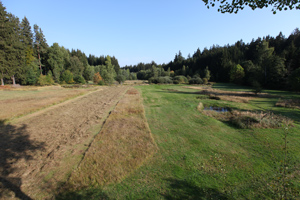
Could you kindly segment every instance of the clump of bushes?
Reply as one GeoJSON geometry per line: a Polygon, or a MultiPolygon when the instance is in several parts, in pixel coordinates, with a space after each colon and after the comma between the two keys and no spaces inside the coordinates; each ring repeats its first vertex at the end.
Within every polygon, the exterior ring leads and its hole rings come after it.
{"type": "Polygon", "coordinates": [[[54,83],[54,81],[52,77],[52,73],[48,73],[48,75],[42,75],[42,73],[39,77],[37,81],[37,85],[44,86],[49,85],[53,85],[54,83]]]}
{"type": "Polygon", "coordinates": [[[180,75],[182,76],[175,76],[173,80],[173,83],[176,84],[184,84],[188,83],[188,79],[184,76],[180,75]]]}
{"type": "Polygon", "coordinates": [[[199,77],[194,77],[195,78],[191,78],[189,81],[189,84],[203,84],[203,80],[199,77]]]}
{"type": "Polygon", "coordinates": [[[166,77],[152,77],[148,80],[151,85],[151,83],[158,84],[172,84],[173,82],[173,80],[168,76],[164,76],[166,77]]]}
{"type": "Polygon", "coordinates": [[[104,81],[103,80],[99,72],[95,73],[93,77],[93,81],[95,84],[99,84],[100,81],[104,81]]]}
{"type": "Polygon", "coordinates": [[[79,75],[75,76],[74,79],[75,83],[81,84],[85,84],[86,82],[83,76],[79,75]]]}
{"type": "Polygon", "coordinates": [[[68,83],[66,84],[70,84],[74,83],[73,77],[73,73],[68,70],[65,70],[60,77],[61,82],[68,83]]]}

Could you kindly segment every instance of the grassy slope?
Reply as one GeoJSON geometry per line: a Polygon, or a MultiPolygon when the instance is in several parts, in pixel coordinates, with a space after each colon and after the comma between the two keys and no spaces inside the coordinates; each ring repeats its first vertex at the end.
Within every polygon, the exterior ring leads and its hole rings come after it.
{"type": "MultiPolygon", "coordinates": [[[[202,100],[196,99],[198,95],[193,93],[194,90],[183,88],[179,86],[152,85],[138,87],[142,93],[148,122],[153,135],[159,149],[152,159],[120,183],[106,186],[100,190],[81,191],[80,198],[93,196],[108,199],[221,199],[267,198],[258,195],[272,195],[267,192],[267,184],[271,182],[273,176],[279,173],[278,161],[282,160],[283,130],[279,129],[264,129],[242,130],[203,115],[196,110],[199,100],[207,104],[227,105],[243,109],[257,109],[261,107],[278,111],[289,116],[294,116],[294,120],[299,120],[299,111],[282,108],[278,109],[273,107],[273,100],[263,99],[244,104],[230,103],[222,101],[202,100]],[[173,92],[164,89],[175,89],[183,92],[173,92]]],[[[298,153],[300,149],[300,126],[296,124],[294,128],[290,128],[288,137],[290,150],[291,160],[299,163],[300,157],[298,153]]],[[[216,86],[228,89],[228,84],[216,86]]],[[[299,178],[294,181],[299,190],[299,178]]],[[[239,90],[244,88],[232,88],[239,90]]],[[[298,173],[293,170],[293,174],[298,173]]]]}

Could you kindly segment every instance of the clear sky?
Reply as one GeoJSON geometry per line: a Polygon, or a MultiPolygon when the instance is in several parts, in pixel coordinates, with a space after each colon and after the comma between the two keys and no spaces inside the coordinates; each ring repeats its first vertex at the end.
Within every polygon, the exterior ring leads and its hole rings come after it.
{"type": "Polygon", "coordinates": [[[254,38],[268,36],[277,36],[281,31],[287,38],[296,27],[300,28],[300,10],[282,11],[274,15],[270,9],[255,10],[245,9],[236,14],[224,14],[217,12],[217,8],[207,9],[204,3],[200,0],[108,0],[104,1],[98,0],[1,0],[7,10],[21,19],[26,15],[32,27],[36,23],[43,31],[49,46],[56,42],[61,46],[70,49],[79,49],[87,55],[92,54],[97,56],[104,55],[114,56],[118,59],[120,66],[136,64],[140,62],[149,62],[154,61],[159,64],[166,63],[174,59],[175,55],[180,50],[185,58],[190,52],[191,56],[199,47],[201,51],[205,47],[210,48],[213,44],[222,46],[228,44],[232,44],[241,39],[247,44],[254,38]]]}

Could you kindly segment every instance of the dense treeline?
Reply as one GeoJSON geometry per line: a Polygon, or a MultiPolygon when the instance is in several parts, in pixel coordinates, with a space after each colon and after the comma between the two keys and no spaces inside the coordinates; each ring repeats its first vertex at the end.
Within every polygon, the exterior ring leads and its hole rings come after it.
{"type": "Polygon", "coordinates": [[[131,78],[133,79],[134,75],[130,76],[129,71],[121,70],[118,61],[115,57],[105,56],[96,57],[92,55],[87,56],[80,50],[69,50],[55,43],[51,46],[48,45],[45,37],[41,28],[35,24],[32,31],[28,20],[25,16],[20,23],[19,18],[7,12],[1,1],[0,3],[0,45],[1,49],[0,54],[0,72],[1,86],[6,83],[32,85],[47,85],[55,83],[86,83],[86,81],[93,81],[100,84],[110,84],[114,82],[118,75],[121,76],[122,80],[131,78]],[[99,75],[98,79],[94,77],[99,75]]]}
{"type": "Polygon", "coordinates": [[[278,89],[289,89],[300,90],[300,32],[298,28],[287,38],[281,33],[276,37],[267,36],[263,38],[253,39],[250,43],[246,44],[242,41],[238,41],[233,45],[227,45],[222,47],[213,45],[210,49],[204,48],[202,51],[198,48],[193,55],[186,58],[183,57],[180,51],[175,56],[174,60],[166,64],[158,65],[154,62],[147,64],[142,63],[132,66],[125,66],[125,68],[137,73],[137,78],[146,80],[155,76],[154,69],[158,73],[157,77],[164,76],[169,76],[174,77],[179,75],[184,76],[189,80],[196,77],[205,77],[208,69],[210,72],[210,80],[217,82],[231,82],[248,85],[260,85],[267,88],[278,89]]]}

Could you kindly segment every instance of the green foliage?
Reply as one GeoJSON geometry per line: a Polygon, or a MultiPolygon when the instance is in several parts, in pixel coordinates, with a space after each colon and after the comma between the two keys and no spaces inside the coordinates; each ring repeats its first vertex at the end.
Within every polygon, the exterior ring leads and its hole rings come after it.
{"type": "MultiPolygon", "coordinates": [[[[64,69],[65,61],[65,56],[69,56],[65,49],[64,48],[59,46],[58,43],[54,43],[48,50],[48,57],[47,61],[50,67],[50,70],[53,71],[54,79],[55,77],[56,82],[59,82],[61,73],[64,69]]],[[[64,81],[64,78],[63,79],[64,81]]]]}
{"type": "Polygon", "coordinates": [[[52,73],[48,73],[48,75],[42,75],[42,73],[39,77],[37,81],[37,85],[44,86],[49,85],[53,85],[54,83],[54,81],[52,77],[52,73]]]}
{"type": "Polygon", "coordinates": [[[98,85],[105,85],[105,84],[103,80],[100,80],[98,83],[98,85]]]}
{"type": "Polygon", "coordinates": [[[293,72],[289,78],[289,84],[293,90],[300,91],[300,68],[297,69],[293,72]]]}
{"type": "Polygon", "coordinates": [[[70,59],[70,65],[68,69],[72,72],[74,76],[81,75],[83,74],[84,69],[84,65],[77,56],[72,56],[70,59]]]}
{"type": "Polygon", "coordinates": [[[208,79],[207,78],[203,78],[203,83],[204,85],[208,84],[208,79]]]}
{"type": "Polygon", "coordinates": [[[203,80],[199,77],[194,77],[195,78],[191,78],[189,81],[189,84],[203,84],[203,80]]]}
{"type": "Polygon", "coordinates": [[[87,65],[85,69],[84,68],[83,77],[86,78],[84,79],[88,81],[93,80],[93,77],[95,73],[94,68],[93,66],[87,65]]]}
{"type": "Polygon", "coordinates": [[[148,80],[151,85],[151,83],[158,84],[172,84],[173,82],[173,80],[168,76],[164,76],[166,77],[156,77],[158,78],[152,77],[148,80]]]}
{"type": "Polygon", "coordinates": [[[207,66],[204,71],[204,78],[206,78],[208,82],[210,80],[211,74],[210,76],[210,71],[208,70],[208,66],[207,66]]]}
{"type": "Polygon", "coordinates": [[[62,74],[60,78],[60,81],[63,82],[63,81],[68,84],[70,84],[74,83],[72,71],[71,73],[69,70],[65,70],[62,74]]]}
{"type": "Polygon", "coordinates": [[[173,83],[176,84],[184,84],[188,83],[188,81],[186,77],[184,76],[175,76],[173,79],[173,83]]]}
{"type": "Polygon", "coordinates": [[[120,84],[122,84],[126,79],[126,77],[122,74],[118,74],[116,77],[116,81],[120,84]]]}
{"type": "Polygon", "coordinates": [[[27,66],[26,75],[25,74],[26,79],[25,80],[25,84],[30,85],[35,85],[37,82],[39,77],[40,71],[38,69],[38,65],[35,64],[35,62],[32,62],[31,65],[27,66]]]}
{"type": "Polygon", "coordinates": [[[262,90],[262,88],[259,82],[257,81],[253,81],[252,86],[253,86],[253,90],[252,90],[255,94],[256,96],[259,92],[260,94],[262,90]]]}
{"type": "Polygon", "coordinates": [[[238,64],[238,65],[233,66],[230,71],[230,81],[234,83],[241,84],[243,81],[243,79],[245,75],[244,70],[242,66],[238,64]]]}
{"type": "MultiPolygon", "coordinates": [[[[266,0],[257,1],[251,0],[239,0],[227,1],[225,0],[220,2],[218,12],[224,13],[228,12],[229,13],[236,13],[240,10],[243,10],[246,6],[250,7],[252,10],[270,7],[273,6],[272,10],[274,15],[275,13],[276,15],[276,11],[288,10],[288,9],[292,10],[293,9],[299,10],[300,9],[300,5],[299,1],[286,1],[274,0],[270,1],[266,0]]],[[[215,0],[202,0],[209,9],[209,4],[213,7],[215,6],[216,2],[215,0]]]]}
{"type": "Polygon", "coordinates": [[[74,78],[75,83],[81,84],[85,84],[86,82],[83,76],[79,75],[76,75],[74,78]]]}

